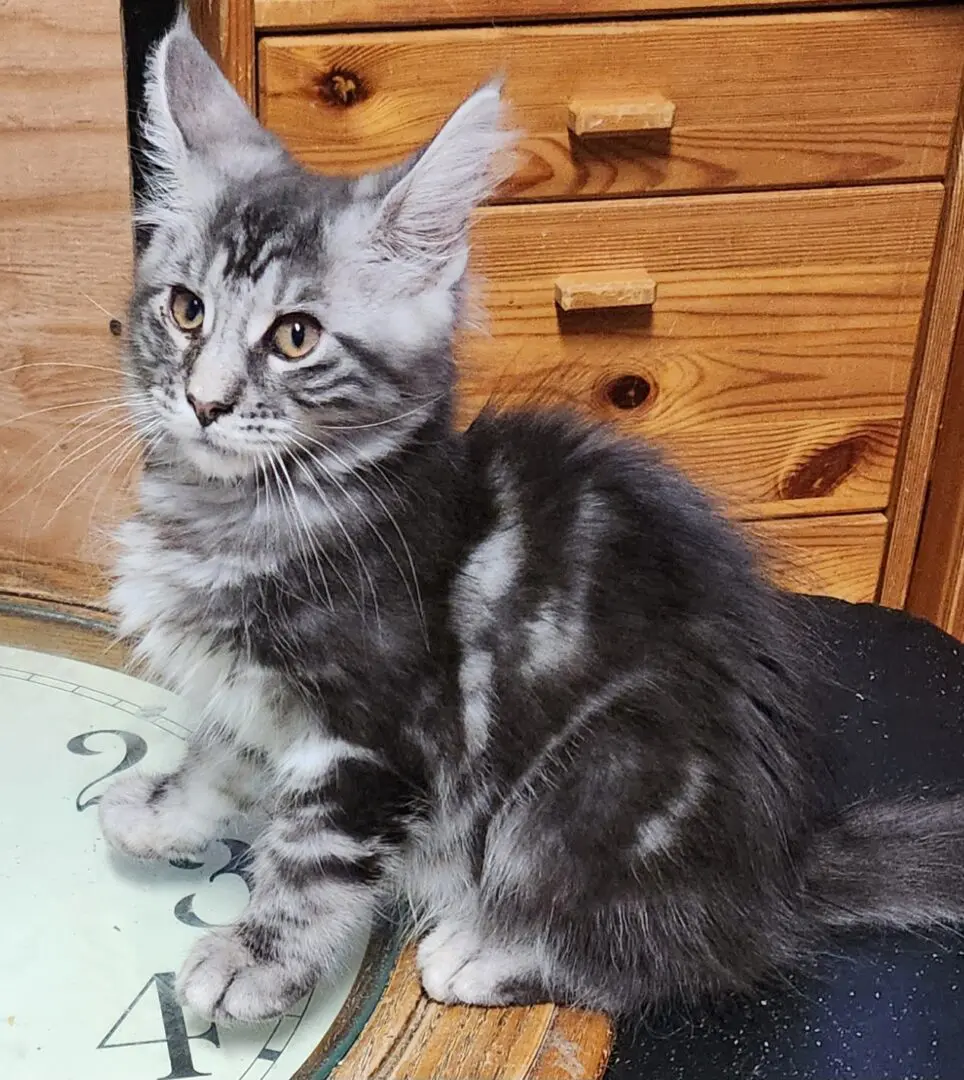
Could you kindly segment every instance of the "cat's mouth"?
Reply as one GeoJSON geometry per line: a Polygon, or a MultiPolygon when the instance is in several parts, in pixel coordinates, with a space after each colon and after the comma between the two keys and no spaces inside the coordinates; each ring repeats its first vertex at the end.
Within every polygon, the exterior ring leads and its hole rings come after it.
{"type": "Polygon", "coordinates": [[[250,447],[241,445],[227,433],[216,430],[216,424],[206,428],[199,428],[186,437],[182,434],[178,440],[182,453],[187,460],[207,476],[220,479],[236,479],[252,474],[257,468],[258,455],[250,447]]]}
{"type": "Polygon", "coordinates": [[[197,443],[187,452],[186,456],[196,468],[208,477],[227,480],[238,479],[251,475],[256,471],[257,463],[255,457],[240,454],[197,443]]]}

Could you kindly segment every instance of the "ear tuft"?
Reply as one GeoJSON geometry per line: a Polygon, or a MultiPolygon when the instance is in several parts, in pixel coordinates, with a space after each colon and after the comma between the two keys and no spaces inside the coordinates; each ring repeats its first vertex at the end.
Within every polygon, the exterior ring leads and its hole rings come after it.
{"type": "Polygon", "coordinates": [[[149,178],[148,217],[151,210],[193,201],[221,175],[249,176],[284,159],[285,153],[279,142],[264,130],[192,32],[187,13],[182,9],[174,25],[155,47],[148,61],[145,88],[144,134],[148,145],[149,178]]]}
{"type": "Polygon", "coordinates": [[[429,146],[418,157],[412,167],[393,185],[382,202],[377,228],[376,242],[393,257],[405,260],[425,274],[440,278],[452,285],[463,275],[468,257],[468,231],[472,211],[513,171],[511,151],[517,136],[506,128],[500,81],[493,81],[476,92],[459,107],[429,146]]]}

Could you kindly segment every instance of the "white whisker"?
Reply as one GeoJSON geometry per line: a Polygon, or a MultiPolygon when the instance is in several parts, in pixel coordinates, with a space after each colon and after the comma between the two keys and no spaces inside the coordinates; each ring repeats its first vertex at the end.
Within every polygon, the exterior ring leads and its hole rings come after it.
{"type": "MultiPolygon", "coordinates": [[[[99,444],[106,449],[109,445],[110,454],[118,453],[120,463],[125,459],[128,452],[136,447],[140,440],[140,434],[120,430],[115,432],[99,444]],[[119,437],[121,442],[115,442],[119,437]]],[[[46,530],[57,515],[84,483],[91,478],[100,466],[102,462],[97,462],[79,481],[72,486],[42,526],[42,530],[46,530]]],[[[112,469],[107,475],[109,479],[114,470],[112,469]]],[[[114,469],[118,466],[115,462],[114,469]]]]}
{"type": "Polygon", "coordinates": [[[97,365],[71,361],[49,361],[37,362],[31,361],[8,368],[3,368],[0,372],[4,375],[14,374],[20,371],[51,367],[100,371],[117,377],[122,374],[116,366],[97,365]]]}
{"type": "MultiPolygon", "coordinates": [[[[327,511],[345,538],[352,552],[360,572],[366,578],[371,596],[376,625],[381,628],[381,616],[374,581],[357,545],[334,508],[327,496],[310,472],[300,460],[294,459],[306,480],[324,504],[327,511]]],[[[363,617],[365,613],[363,603],[360,607],[360,611],[363,617]]],[[[364,585],[359,577],[359,584],[364,585]]]]}
{"type": "MultiPolygon", "coordinates": [[[[122,493],[133,470],[141,459],[141,454],[131,454],[143,440],[142,432],[133,432],[130,439],[112,450],[112,455],[117,455],[114,463],[107,471],[92,501],[88,515],[86,534],[90,535],[93,531],[93,520],[100,501],[117,471],[130,456],[131,460],[124,477],[117,490],[118,494],[122,493]]],[[[161,420],[154,420],[154,426],[149,430],[156,430],[162,428],[161,420]]]]}
{"type": "Polygon", "coordinates": [[[128,395],[117,395],[104,398],[76,402],[71,402],[42,408],[22,414],[0,423],[0,429],[13,425],[34,417],[66,409],[74,409],[83,407],[103,405],[108,408],[124,409],[128,407],[128,395]]]}
{"type": "MultiPolygon", "coordinates": [[[[114,411],[117,406],[106,406],[95,410],[84,417],[83,421],[74,428],[70,435],[76,435],[91,427],[94,420],[106,413],[114,411]]],[[[55,431],[52,443],[41,457],[32,461],[27,473],[38,470],[56,449],[60,447],[64,437],[62,433],[55,431]]],[[[116,426],[127,422],[126,416],[107,421],[95,429],[99,435],[116,426]]],[[[147,417],[151,415],[146,408],[140,406],[129,410],[134,419],[147,417]]],[[[24,456],[32,452],[33,448],[29,449],[24,456]]],[[[24,459],[22,456],[18,464],[24,459]]],[[[57,469],[51,476],[56,474],[57,469]]]]}
{"type": "Polygon", "coordinates": [[[407,411],[376,422],[354,425],[343,425],[317,426],[317,430],[328,432],[357,431],[381,427],[393,424],[424,411],[443,399],[444,394],[437,394],[420,405],[407,411]]]}
{"type": "Polygon", "coordinates": [[[81,290],[81,295],[87,300],[96,308],[111,319],[116,321],[120,321],[117,317],[96,300],[86,293],[81,290]]]}
{"type": "MultiPolygon", "coordinates": [[[[112,438],[114,434],[127,431],[130,427],[126,415],[98,427],[94,434],[85,439],[80,445],[69,452],[66,457],[58,462],[57,467],[19,495],[11,502],[0,508],[0,513],[8,512],[29,496],[36,492],[45,490],[54,479],[71,466],[103,445],[105,439],[112,438]]],[[[35,465],[31,471],[36,471],[59,444],[55,442],[35,465]]]]}
{"type": "Polygon", "coordinates": [[[308,439],[330,455],[367,490],[385,514],[398,536],[408,562],[412,577],[411,582],[407,578],[391,546],[385,539],[377,527],[350,493],[316,455],[299,443],[299,448],[322,470],[327,478],[355,508],[374,534],[388,554],[396,568],[405,586],[423,632],[427,635],[423,604],[413,557],[410,548],[396,519],[378,493],[357,471],[353,472],[343,458],[323,444],[302,432],[298,432],[301,436],[308,439]]]}
{"type": "MultiPolygon", "coordinates": [[[[291,499],[290,505],[294,516],[293,520],[302,538],[303,551],[312,555],[327,596],[329,608],[334,613],[335,607],[325,574],[320,562],[318,546],[315,542],[309,525],[301,508],[293,482],[283,460],[278,456],[277,465],[281,475],[287,484],[291,499]]],[[[321,600],[314,590],[310,571],[305,560],[306,579],[312,594],[316,599],[321,600]]]]}

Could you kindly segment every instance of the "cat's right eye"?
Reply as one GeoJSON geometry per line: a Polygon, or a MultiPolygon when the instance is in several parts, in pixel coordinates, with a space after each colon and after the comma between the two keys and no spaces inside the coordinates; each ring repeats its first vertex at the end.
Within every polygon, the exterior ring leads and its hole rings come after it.
{"type": "Polygon", "coordinates": [[[189,334],[200,330],[204,319],[204,305],[202,300],[188,288],[176,286],[171,289],[170,300],[170,310],[172,318],[179,328],[189,334]]]}

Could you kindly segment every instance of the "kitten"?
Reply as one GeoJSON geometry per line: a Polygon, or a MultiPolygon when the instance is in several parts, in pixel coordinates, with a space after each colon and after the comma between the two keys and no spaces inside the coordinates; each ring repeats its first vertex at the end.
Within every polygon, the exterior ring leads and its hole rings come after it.
{"type": "Polygon", "coordinates": [[[957,800],[832,810],[821,740],[806,711],[807,650],[782,599],[759,574],[748,546],[697,491],[646,448],[557,412],[482,415],[464,435],[452,430],[453,334],[462,315],[470,214],[497,180],[493,163],[507,147],[498,87],[486,86],[463,104],[428,148],[404,166],[354,182],[305,173],[249,113],[181,20],[155,50],[146,85],[155,179],[140,215],[151,234],[138,259],[130,316],[127,375],[146,443],[140,510],[123,529],[113,600],[122,628],[151,672],[196,705],[201,724],[179,768],[168,776],[125,775],[101,801],[102,830],[114,847],[133,856],[166,859],[193,856],[239,815],[257,808],[270,820],[255,846],[250,904],[235,925],[206,936],[188,957],[177,982],[182,1000],[204,1016],[250,1021],[277,1014],[340,965],[382,904],[407,896],[423,933],[416,955],[425,991],[438,1001],[504,1005],[553,999],[616,1012],[748,987],[807,954],[832,927],[938,924],[964,915],[964,806],[957,800]]]}

